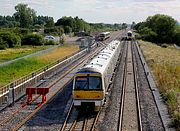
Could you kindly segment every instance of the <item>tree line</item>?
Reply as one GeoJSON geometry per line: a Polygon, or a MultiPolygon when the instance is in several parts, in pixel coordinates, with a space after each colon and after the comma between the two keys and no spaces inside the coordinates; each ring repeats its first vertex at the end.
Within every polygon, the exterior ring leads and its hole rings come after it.
{"type": "Polygon", "coordinates": [[[89,23],[80,18],[76,17],[67,17],[65,16],[57,20],[55,23],[53,17],[47,16],[37,16],[37,12],[33,9],[27,6],[29,5],[25,4],[22,4],[22,3],[15,6],[15,11],[16,11],[11,17],[10,15],[6,16],[0,16],[0,27],[3,28],[9,28],[16,27],[32,29],[45,28],[47,32],[50,31],[56,31],[56,27],[57,28],[61,27],[64,31],[66,33],[83,31],[90,32],[94,31],[107,30],[116,30],[121,28],[125,28],[126,24],[125,23],[121,24],[112,24],[94,23],[89,23]]]}
{"type": "Polygon", "coordinates": [[[139,34],[137,37],[142,39],[145,40],[156,43],[162,45],[160,44],[167,43],[175,43],[180,46],[180,27],[179,23],[175,19],[170,16],[161,14],[157,14],[153,16],[149,16],[144,22],[140,22],[136,24],[132,24],[134,29],[137,30],[137,31],[139,34]]]}
{"type": "MultiPolygon", "coordinates": [[[[43,41],[43,39],[42,35],[54,35],[59,36],[61,37],[63,33],[67,33],[82,32],[80,31],[86,32],[89,34],[92,32],[98,32],[114,30],[117,30],[128,27],[126,23],[120,24],[115,24],[93,23],[89,23],[82,19],[77,16],[73,18],[74,17],[69,17],[63,16],[65,17],[59,18],[55,23],[53,17],[47,16],[42,16],[38,15],[37,17],[37,12],[26,4],[21,4],[15,5],[15,12],[12,16],[8,15],[9,16],[0,16],[0,49],[4,49],[10,47],[15,47],[29,44],[33,45],[54,44],[53,42],[47,42],[43,41]],[[33,32],[38,32],[38,34],[33,34],[33,32]]],[[[63,38],[62,41],[63,43],[63,38]]]]}

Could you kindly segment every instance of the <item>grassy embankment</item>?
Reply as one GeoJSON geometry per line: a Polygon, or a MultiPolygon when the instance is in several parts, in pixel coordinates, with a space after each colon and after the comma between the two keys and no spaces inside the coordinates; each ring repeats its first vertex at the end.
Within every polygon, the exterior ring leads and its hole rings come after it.
{"type": "Polygon", "coordinates": [[[17,79],[28,74],[45,66],[59,59],[64,58],[64,57],[69,55],[79,50],[79,47],[76,45],[64,45],[46,54],[41,55],[36,57],[25,59],[20,60],[14,63],[7,66],[1,67],[0,68],[0,87],[1,87],[11,82],[12,81],[17,79]]]}
{"type": "Polygon", "coordinates": [[[176,127],[178,131],[179,129],[180,131],[180,50],[176,49],[172,46],[165,48],[158,46],[149,42],[140,41],[140,46],[145,56],[146,60],[151,68],[151,69],[156,80],[157,85],[168,107],[170,115],[171,114],[173,118],[173,120],[172,125],[176,127]]]}
{"type": "Polygon", "coordinates": [[[24,56],[30,54],[34,53],[38,51],[44,50],[49,48],[53,46],[23,46],[21,47],[13,48],[9,48],[5,50],[0,50],[0,63],[1,63],[11,60],[24,56]]]}

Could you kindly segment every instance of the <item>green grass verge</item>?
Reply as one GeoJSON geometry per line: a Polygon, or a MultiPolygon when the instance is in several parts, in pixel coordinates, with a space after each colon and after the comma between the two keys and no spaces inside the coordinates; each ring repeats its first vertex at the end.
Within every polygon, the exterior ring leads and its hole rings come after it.
{"type": "Polygon", "coordinates": [[[23,47],[13,48],[9,48],[5,50],[0,50],[0,63],[1,63],[11,60],[21,57],[25,56],[26,55],[30,54],[43,50],[47,49],[53,46],[21,46],[23,47]]]}
{"type": "Polygon", "coordinates": [[[149,42],[140,41],[140,46],[145,56],[146,60],[151,68],[151,70],[156,80],[157,85],[168,107],[168,110],[172,117],[173,117],[172,124],[177,130],[180,130],[180,51],[172,46],[168,46],[165,48],[149,42]]]}
{"type": "Polygon", "coordinates": [[[45,65],[49,64],[48,62],[38,61],[38,60],[34,58],[30,58],[28,59],[23,59],[16,62],[12,64],[6,66],[0,67],[0,86],[2,86],[9,83],[14,80],[16,80],[16,79],[26,75],[36,70],[37,70],[45,65]]]}

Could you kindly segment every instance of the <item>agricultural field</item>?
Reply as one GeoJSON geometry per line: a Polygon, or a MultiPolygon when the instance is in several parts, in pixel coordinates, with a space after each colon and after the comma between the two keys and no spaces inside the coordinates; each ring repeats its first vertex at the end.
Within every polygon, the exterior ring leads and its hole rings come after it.
{"type": "Polygon", "coordinates": [[[53,46],[20,46],[22,47],[12,48],[8,48],[4,50],[0,50],[0,63],[1,63],[11,60],[27,55],[33,53],[43,50],[47,49],[53,46]]]}
{"type": "Polygon", "coordinates": [[[30,73],[39,69],[45,66],[46,66],[51,63],[56,61],[57,60],[61,59],[69,55],[78,51],[79,50],[79,46],[75,45],[64,45],[48,53],[44,54],[41,55],[36,57],[25,59],[20,60],[11,64],[6,66],[0,67],[0,87],[1,87],[19,78],[29,74],[30,73]]]}
{"type": "Polygon", "coordinates": [[[157,85],[168,107],[169,111],[169,113],[173,116],[173,120],[172,125],[174,126],[178,129],[180,129],[180,50],[172,46],[169,46],[165,48],[161,47],[149,42],[139,41],[141,49],[142,49],[145,56],[146,60],[148,63],[155,78],[156,82],[157,85]]]}

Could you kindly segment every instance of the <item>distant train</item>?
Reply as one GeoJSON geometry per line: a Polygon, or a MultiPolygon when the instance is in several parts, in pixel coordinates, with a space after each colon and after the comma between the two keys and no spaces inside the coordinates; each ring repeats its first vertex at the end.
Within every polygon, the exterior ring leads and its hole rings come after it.
{"type": "Polygon", "coordinates": [[[98,39],[98,40],[103,41],[109,38],[110,38],[110,32],[103,32],[99,34],[98,39]]]}
{"type": "Polygon", "coordinates": [[[120,52],[120,41],[114,40],[116,41],[113,41],[96,56],[94,58],[78,71],[76,73],[74,77],[73,86],[73,102],[75,107],[88,107],[92,108],[96,111],[100,110],[100,106],[104,104],[105,96],[105,94],[110,83],[111,83],[111,79],[115,69],[120,52]]]}
{"type": "Polygon", "coordinates": [[[127,34],[127,40],[132,40],[133,36],[132,31],[128,31],[127,34]]]}

